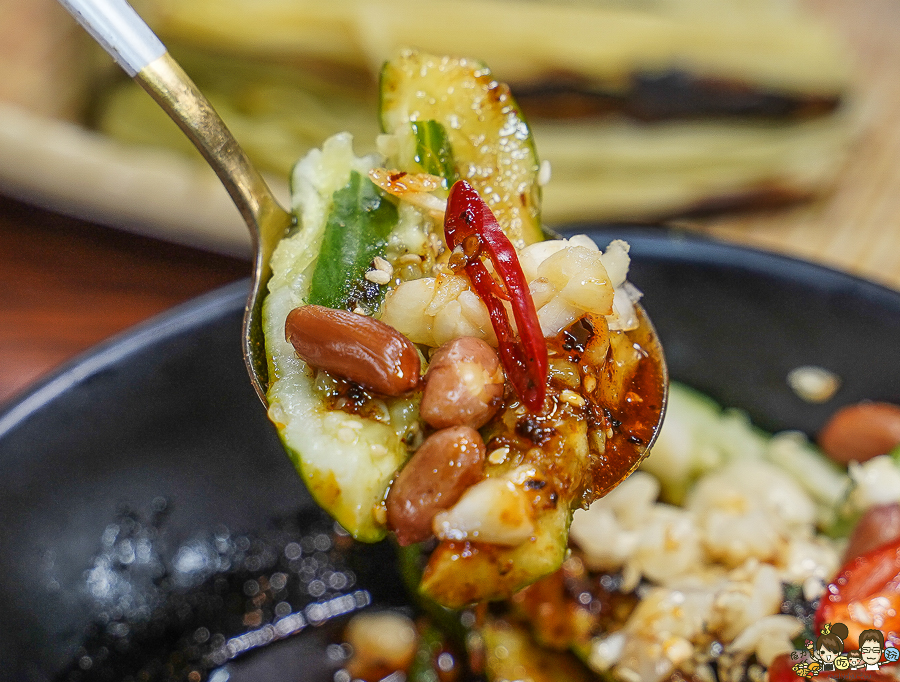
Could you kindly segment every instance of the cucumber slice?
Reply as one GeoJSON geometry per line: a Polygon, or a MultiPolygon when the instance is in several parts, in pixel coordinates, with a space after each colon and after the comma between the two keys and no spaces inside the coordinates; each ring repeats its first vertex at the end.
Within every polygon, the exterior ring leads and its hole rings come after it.
{"type": "Polygon", "coordinates": [[[423,596],[449,608],[461,608],[471,603],[489,599],[507,598],[520,589],[558,569],[565,557],[571,513],[567,505],[561,504],[554,509],[545,511],[537,518],[533,539],[514,547],[506,547],[485,544],[441,542],[430,558],[419,588],[423,596]]]}
{"type": "MultiPolygon", "coordinates": [[[[335,381],[305,365],[284,338],[285,317],[295,307],[310,302],[310,292],[319,271],[319,254],[328,244],[328,224],[347,211],[351,196],[360,197],[364,204],[372,197],[366,192],[355,192],[377,159],[354,157],[350,135],[342,134],[328,140],[321,151],[315,150],[296,166],[292,180],[293,199],[300,215],[301,229],[281,241],[272,259],[273,274],[262,312],[271,382],[268,394],[269,414],[289,455],[316,501],[357,539],[370,542],[380,540],[386,532],[377,512],[391,478],[409,456],[405,441],[418,426],[418,398],[392,398],[379,401],[374,417],[329,408],[328,395],[335,381]]],[[[343,290],[339,280],[335,290],[343,290]]]]}
{"type": "Polygon", "coordinates": [[[511,680],[528,680],[532,682],[589,682],[597,679],[573,656],[567,652],[553,650],[539,646],[529,632],[521,625],[515,622],[489,616],[479,632],[484,644],[486,677],[492,682],[507,682],[511,680]]]}
{"type": "MultiPolygon", "coordinates": [[[[333,393],[340,380],[306,366],[284,338],[284,319],[293,308],[313,301],[337,307],[351,307],[359,301],[355,288],[374,254],[421,255],[425,276],[441,250],[433,237],[441,228],[433,214],[402,200],[398,209],[378,194],[365,176],[380,160],[354,156],[349,134],[329,138],[322,150],[311,153],[294,169],[292,191],[300,228],[281,242],[272,260],[273,273],[263,311],[270,366],[269,413],[292,460],[318,503],[359,540],[376,541],[385,535],[383,501],[390,482],[410,454],[407,444],[421,434],[417,397],[377,399],[377,416],[344,412],[333,403],[333,393]]],[[[406,52],[385,66],[382,76],[382,121],[390,136],[379,147],[392,152],[385,167],[408,173],[430,172],[451,181],[457,177],[467,179],[481,193],[514,243],[520,247],[543,238],[539,213],[538,163],[530,133],[506,87],[495,82],[486,68],[475,62],[406,52]]],[[[523,479],[515,483],[528,497],[534,524],[534,536],[516,547],[473,542],[462,548],[445,539],[431,555],[420,585],[421,595],[449,607],[508,595],[558,568],[564,557],[572,508],[580,505],[592,457],[583,412],[562,402],[546,422],[547,434],[540,447],[514,445],[514,456],[486,467],[486,477],[510,477],[519,470],[523,479]]],[[[497,436],[518,444],[514,431],[521,416],[512,402],[483,431],[486,442],[497,436]]],[[[362,301],[377,316],[378,298],[362,301]]]]}
{"type": "Polygon", "coordinates": [[[325,226],[322,245],[312,278],[309,303],[337,309],[352,310],[360,306],[369,313],[377,311],[384,296],[384,288],[367,281],[364,276],[376,256],[384,256],[389,234],[399,221],[396,207],[382,196],[369,178],[354,170],[350,174],[349,184],[333,193],[331,210],[325,226]]]}
{"type": "Polygon", "coordinates": [[[413,125],[422,130],[432,120],[442,127],[451,148],[455,174],[470,183],[486,201],[509,238],[517,248],[542,239],[540,208],[539,163],[532,134],[507,86],[496,81],[487,67],[474,60],[440,57],[414,51],[405,51],[382,68],[380,88],[380,114],[383,131],[398,137],[399,149],[398,167],[405,171],[434,172],[433,166],[421,159],[413,125]]]}

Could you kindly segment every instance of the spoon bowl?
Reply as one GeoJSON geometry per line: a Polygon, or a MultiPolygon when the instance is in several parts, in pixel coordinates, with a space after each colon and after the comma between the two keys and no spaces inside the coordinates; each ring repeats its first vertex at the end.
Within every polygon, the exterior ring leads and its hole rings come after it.
{"type": "Polygon", "coordinates": [[[601,473],[595,475],[594,499],[604,496],[636,470],[643,459],[647,457],[661,430],[668,400],[669,374],[663,348],[655,328],[643,306],[635,304],[639,327],[631,332],[631,337],[641,348],[646,355],[645,363],[636,374],[630,389],[641,395],[642,401],[632,406],[629,416],[622,415],[628,421],[623,432],[618,433],[611,443],[607,443],[607,457],[601,473]]]}

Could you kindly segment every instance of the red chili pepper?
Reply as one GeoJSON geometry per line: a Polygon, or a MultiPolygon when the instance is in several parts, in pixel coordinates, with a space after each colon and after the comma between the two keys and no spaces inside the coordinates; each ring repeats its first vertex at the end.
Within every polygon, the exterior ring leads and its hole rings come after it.
{"type": "Polygon", "coordinates": [[[468,255],[464,267],[475,291],[486,305],[498,341],[500,358],[515,392],[529,410],[540,413],[544,401],[548,369],[546,342],[540,327],[531,295],[513,246],[502,230],[489,207],[465,180],[455,182],[450,190],[444,224],[446,241],[451,250],[464,245],[467,239],[474,236],[477,240],[478,248],[468,255]],[[518,333],[517,341],[502,300],[510,301],[518,333]],[[499,278],[499,283],[493,278],[482,259],[482,255],[489,257],[499,278]]]}
{"type": "Polygon", "coordinates": [[[886,643],[900,644],[900,539],[895,539],[847,562],[826,589],[814,618],[814,628],[817,633],[824,623],[842,622],[849,627],[849,639],[855,643],[863,629],[873,628],[882,631],[886,643]]]}
{"type": "Polygon", "coordinates": [[[799,676],[793,669],[795,663],[788,652],[777,656],[771,663],[768,669],[768,676],[769,682],[802,682],[805,678],[799,676]]]}

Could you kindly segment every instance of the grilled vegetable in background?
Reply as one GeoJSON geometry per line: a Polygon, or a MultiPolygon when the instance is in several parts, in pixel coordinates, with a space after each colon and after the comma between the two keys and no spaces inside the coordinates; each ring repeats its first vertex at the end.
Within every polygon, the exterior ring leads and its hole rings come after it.
{"type": "MultiPolygon", "coordinates": [[[[541,143],[541,155],[553,165],[554,179],[543,204],[547,220],[658,217],[687,211],[790,200],[827,191],[841,164],[855,124],[848,108],[850,59],[836,37],[798,7],[781,1],[662,0],[651,2],[461,2],[450,12],[441,2],[421,2],[401,13],[385,3],[358,0],[325,6],[315,2],[158,0],[156,30],[183,50],[174,50],[260,164],[285,175],[292,161],[336,131],[350,130],[360,146],[374,141],[378,67],[397,49],[407,44],[440,53],[472,55],[484,60],[514,91],[541,143]]],[[[137,96],[124,88],[107,97],[100,113],[101,128],[130,141],[152,142],[157,134],[137,96]]]]}
{"type": "Polygon", "coordinates": [[[438,537],[424,570],[420,590],[439,603],[451,606],[505,596],[558,567],[565,555],[571,511],[608,492],[639,463],[655,434],[664,402],[664,377],[653,332],[627,282],[627,244],[614,241],[603,253],[587,238],[541,242],[539,165],[531,133],[510,93],[481,62],[407,51],[385,65],[381,79],[382,157],[355,157],[349,135],[338,135],[296,165],[292,190],[300,228],[284,239],[273,259],[273,276],[264,307],[270,368],[269,414],[313,496],[357,539],[373,542],[392,530],[402,544],[438,537]],[[466,410],[444,422],[456,399],[436,393],[448,381],[460,381],[459,389],[489,394],[475,422],[466,410]],[[455,375],[437,372],[447,354],[457,358],[455,375]],[[351,371],[343,357],[354,354],[363,360],[351,371]],[[395,362],[384,354],[387,347],[397,348],[395,362]],[[415,359],[426,370],[420,386],[415,359]],[[428,409],[420,414],[423,385],[428,409]]]}

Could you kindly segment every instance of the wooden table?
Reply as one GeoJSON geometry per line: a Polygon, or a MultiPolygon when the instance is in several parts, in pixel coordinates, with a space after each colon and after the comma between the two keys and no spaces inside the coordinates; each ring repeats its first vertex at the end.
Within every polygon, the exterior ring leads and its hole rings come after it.
{"type": "Polygon", "coordinates": [[[250,263],[93,225],[0,197],[0,404],[55,367],[106,338],[194,296],[249,275],[250,263]]]}
{"type": "Polygon", "coordinates": [[[862,3],[843,0],[803,0],[809,10],[834,27],[847,43],[854,56],[854,99],[862,114],[861,129],[833,192],[815,202],[780,210],[716,217],[688,225],[712,236],[752,246],[786,253],[848,271],[900,289],[900,3],[895,0],[866,0],[862,3]]]}

